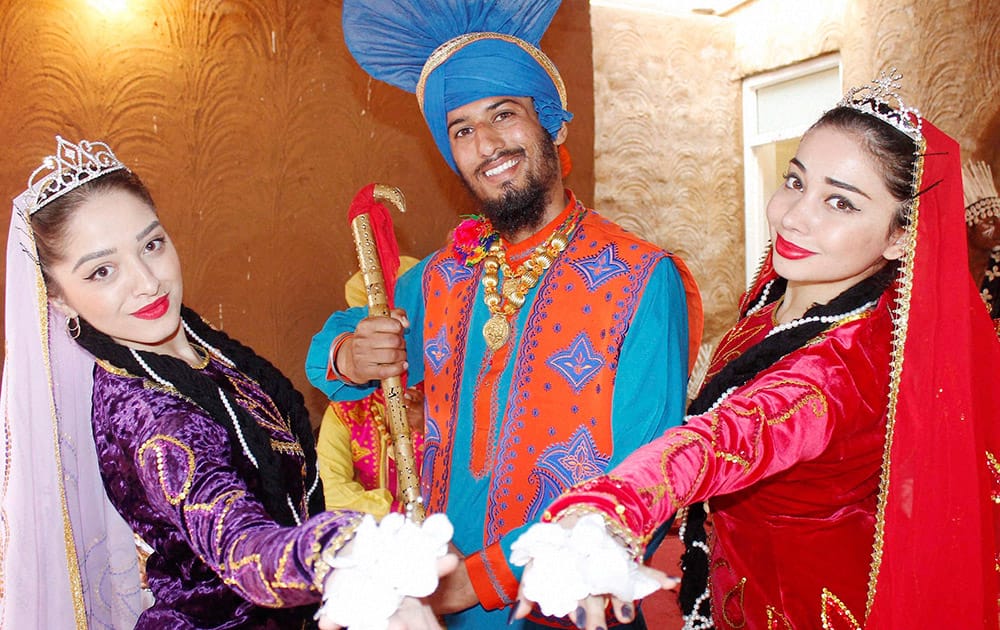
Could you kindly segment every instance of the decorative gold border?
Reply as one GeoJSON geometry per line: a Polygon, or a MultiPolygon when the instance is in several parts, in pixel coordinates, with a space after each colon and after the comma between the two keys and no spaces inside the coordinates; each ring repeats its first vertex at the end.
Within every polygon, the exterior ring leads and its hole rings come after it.
{"type": "Polygon", "coordinates": [[[519,38],[507,34],[492,32],[475,32],[461,35],[450,40],[441,45],[431,53],[423,67],[415,89],[415,93],[421,112],[424,113],[424,93],[426,81],[430,74],[457,52],[469,44],[486,39],[496,39],[517,45],[533,57],[548,74],[557,88],[563,110],[567,108],[567,97],[564,83],[554,63],[539,49],[519,38]]]}
{"type": "MultiPolygon", "coordinates": [[[[37,256],[37,249],[29,217],[26,211],[19,211],[12,221],[22,221],[23,229],[31,243],[31,251],[24,254],[34,256],[36,283],[36,306],[38,311],[43,362],[48,383],[48,398],[53,444],[53,454],[58,484],[69,590],[73,603],[74,614],[78,628],[88,627],[83,590],[83,583],[72,524],[69,514],[65,485],[65,475],[62,463],[60,436],[48,339],[50,326],[48,296],[37,256]]],[[[6,443],[10,444],[10,420],[8,416],[9,410],[4,408],[4,429],[8,435],[6,443]]],[[[0,593],[5,590],[4,576],[0,573],[0,593]]],[[[4,537],[5,544],[10,537],[4,537]]],[[[5,476],[5,489],[8,481],[5,476]]]]}
{"type": "MultiPolygon", "coordinates": [[[[865,617],[870,615],[875,598],[883,554],[885,521],[885,513],[890,491],[891,456],[896,418],[898,398],[908,326],[916,251],[916,235],[918,230],[920,198],[914,197],[910,211],[910,224],[908,230],[908,242],[902,262],[899,278],[899,292],[893,312],[894,334],[890,370],[890,384],[886,418],[886,432],[876,517],[876,524],[869,578],[865,617]]],[[[915,168],[914,183],[922,181],[926,148],[926,141],[922,136],[917,142],[917,159],[915,168]]]]}

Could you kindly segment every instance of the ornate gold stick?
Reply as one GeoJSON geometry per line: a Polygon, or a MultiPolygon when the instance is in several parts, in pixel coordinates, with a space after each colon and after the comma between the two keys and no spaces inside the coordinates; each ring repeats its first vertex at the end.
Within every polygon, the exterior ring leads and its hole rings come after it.
{"type": "MultiPolygon", "coordinates": [[[[388,419],[396,456],[398,498],[404,503],[407,516],[419,524],[424,518],[424,508],[421,495],[419,476],[416,466],[412,441],[404,404],[402,382],[398,375],[381,380],[381,387],[386,403],[388,419]]],[[[353,218],[351,225],[361,270],[367,291],[369,311],[370,316],[388,316],[389,312],[384,277],[379,260],[368,214],[364,213],[353,218]]],[[[401,212],[405,212],[405,203],[402,193],[396,188],[376,183],[373,193],[376,202],[392,202],[401,212]]]]}

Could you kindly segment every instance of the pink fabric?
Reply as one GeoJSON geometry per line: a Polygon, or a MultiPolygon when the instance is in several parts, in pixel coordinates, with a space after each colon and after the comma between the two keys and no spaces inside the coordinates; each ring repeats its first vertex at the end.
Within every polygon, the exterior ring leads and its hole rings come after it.
{"type": "MultiPolygon", "coordinates": [[[[377,389],[371,395],[356,401],[331,401],[328,406],[336,414],[336,419],[349,429],[352,443],[351,448],[356,479],[364,489],[370,490],[382,487],[381,479],[386,478],[386,488],[392,496],[397,497],[397,471],[394,454],[390,440],[387,452],[383,452],[382,443],[389,431],[386,425],[384,395],[381,389],[377,389]]],[[[411,431],[416,468],[420,470],[423,457],[423,432],[411,431]]],[[[395,512],[403,512],[403,505],[394,498],[390,509],[395,512]]]]}
{"type": "Polygon", "coordinates": [[[133,627],[141,608],[137,555],[132,532],[107,500],[99,473],[91,427],[92,358],[68,336],[64,319],[48,306],[27,214],[27,192],[14,200],[7,250],[5,318],[6,349],[2,385],[3,429],[0,434],[3,455],[0,479],[0,627],[11,628],[133,627]]]}

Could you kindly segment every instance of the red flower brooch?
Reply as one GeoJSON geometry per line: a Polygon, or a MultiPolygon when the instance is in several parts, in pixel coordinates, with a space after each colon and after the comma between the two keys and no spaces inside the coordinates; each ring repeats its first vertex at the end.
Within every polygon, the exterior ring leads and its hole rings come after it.
{"type": "Polygon", "coordinates": [[[452,232],[452,238],[456,259],[465,266],[475,265],[485,257],[498,236],[489,220],[479,215],[467,215],[464,219],[452,232]]]}

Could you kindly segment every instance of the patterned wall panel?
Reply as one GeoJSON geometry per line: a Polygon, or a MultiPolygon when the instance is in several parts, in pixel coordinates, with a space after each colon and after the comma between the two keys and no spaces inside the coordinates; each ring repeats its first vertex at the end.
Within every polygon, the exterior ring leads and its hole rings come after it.
{"type": "Polygon", "coordinates": [[[734,38],[729,24],[717,18],[672,16],[626,12],[596,5],[591,11],[594,27],[596,208],[629,229],[683,257],[699,282],[706,310],[706,340],[715,341],[732,323],[743,277],[742,165],[741,161],[738,76],[733,72],[734,38]]]}
{"type": "Polygon", "coordinates": [[[712,343],[734,319],[736,299],[742,289],[743,224],[740,81],[744,78],[840,50],[845,85],[868,82],[879,70],[894,66],[904,73],[904,94],[930,119],[961,142],[965,156],[991,161],[995,173],[1000,173],[1000,5],[996,0],[823,0],[792,6],[782,0],[751,0],[724,17],[668,15],[593,7],[595,80],[596,178],[597,207],[642,235],[684,255],[700,282],[706,307],[706,339],[712,343]]]}
{"type": "MultiPolygon", "coordinates": [[[[105,139],[150,186],[165,224],[177,242],[184,266],[186,303],[275,362],[306,395],[317,421],[323,397],[306,384],[302,367],[309,340],[331,311],[344,307],[343,284],[357,267],[345,211],[357,190],[372,180],[399,186],[407,197],[409,212],[395,219],[402,252],[421,257],[443,243],[459,214],[471,211],[465,189],[437,153],[412,95],[370,79],[349,56],[341,32],[341,2],[325,0],[124,0],[125,10],[103,12],[98,7],[115,4],[99,0],[0,0],[0,137],[4,144],[4,168],[0,170],[0,198],[10,199],[24,188],[26,176],[53,147],[56,132],[70,139],[105,139]]],[[[593,195],[593,99],[589,7],[586,2],[566,2],[542,43],[564,73],[575,117],[568,143],[576,163],[571,182],[585,200],[593,195]]],[[[0,226],[6,233],[7,213],[0,226]]]]}

